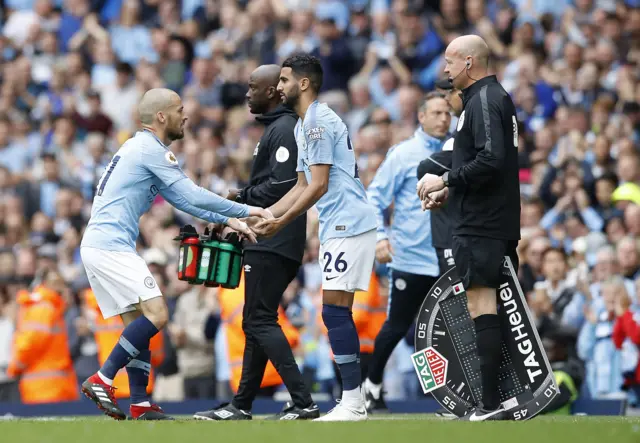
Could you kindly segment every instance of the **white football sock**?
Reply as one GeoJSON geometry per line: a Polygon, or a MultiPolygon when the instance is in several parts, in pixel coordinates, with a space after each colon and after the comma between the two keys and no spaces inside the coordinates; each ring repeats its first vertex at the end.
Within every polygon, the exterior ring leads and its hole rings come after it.
{"type": "Polygon", "coordinates": [[[350,390],[344,390],[342,394],[342,403],[349,407],[359,408],[363,405],[364,401],[361,391],[360,387],[350,390]]]}
{"type": "Polygon", "coordinates": [[[113,384],[113,380],[108,378],[105,376],[99,371],[97,373],[99,377],[103,382],[109,386],[112,386],[113,384]]]}
{"type": "Polygon", "coordinates": [[[149,401],[144,401],[144,402],[132,404],[133,406],[150,407],[151,405],[149,401]]]}

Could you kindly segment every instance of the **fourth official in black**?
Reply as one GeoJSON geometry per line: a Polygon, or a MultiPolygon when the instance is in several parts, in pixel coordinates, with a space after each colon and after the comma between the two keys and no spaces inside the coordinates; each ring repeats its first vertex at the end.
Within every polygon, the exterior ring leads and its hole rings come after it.
{"type": "Polygon", "coordinates": [[[462,91],[464,106],[455,131],[451,170],[440,176],[428,174],[423,177],[418,193],[426,209],[438,208],[447,200],[453,219],[453,257],[467,295],[470,315],[474,319],[483,390],[481,404],[463,418],[472,421],[497,420],[506,418],[500,399],[498,385],[502,338],[499,318],[497,314],[497,289],[501,280],[501,267],[504,256],[509,256],[517,272],[518,266],[516,249],[520,236],[520,203],[518,154],[517,150],[518,138],[515,105],[494,76],[488,74],[489,49],[483,39],[473,34],[454,39],[445,51],[445,70],[453,86],[462,91]]]}
{"type": "MultiPolygon", "coordinates": [[[[204,420],[250,420],[252,404],[258,394],[267,363],[271,361],[290,393],[292,400],[276,418],[281,419],[313,419],[319,417],[319,412],[302,377],[286,337],[278,323],[278,309],[285,289],[296,276],[302,261],[306,241],[306,215],[301,215],[274,236],[244,247],[245,300],[242,325],[246,338],[240,384],[232,402],[215,409],[194,414],[194,418],[204,420]]],[[[231,190],[227,198],[235,201],[260,207],[269,207],[282,198],[297,182],[297,146],[293,132],[299,116],[283,103],[277,88],[280,75],[280,65],[263,65],[256,69],[250,76],[247,98],[251,114],[261,114],[255,119],[265,126],[264,133],[254,152],[254,159],[248,186],[240,190],[231,190]]]]}

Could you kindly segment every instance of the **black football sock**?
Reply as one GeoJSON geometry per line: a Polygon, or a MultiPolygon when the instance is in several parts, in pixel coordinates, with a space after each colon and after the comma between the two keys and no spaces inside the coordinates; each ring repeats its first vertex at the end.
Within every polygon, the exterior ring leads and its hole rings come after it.
{"type": "Polygon", "coordinates": [[[495,314],[485,314],[474,319],[477,338],[477,344],[480,361],[482,386],[482,401],[484,409],[493,410],[498,408],[500,403],[498,387],[498,374],[501,358],[501,350],[502,336],[499,317],[495,314]]]}

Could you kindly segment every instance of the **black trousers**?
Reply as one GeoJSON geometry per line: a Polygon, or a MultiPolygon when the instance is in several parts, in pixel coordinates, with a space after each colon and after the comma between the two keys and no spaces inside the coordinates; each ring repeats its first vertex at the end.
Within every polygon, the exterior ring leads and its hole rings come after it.
{"type": "Polygon", "coordinates": [[[447,271],[455,266],[454,258],[452,249],[439,248],[435,248],[439,266],[440,274],[442,277],[447,271]]]}
{"type": "Polygon", "coordinates": [[[384,369],[391,354],[400,340],[404,338],[408,330],[412,324],[428,292],[438,279],[438,277],[420,275],[392,270],[390,276],[389,305],[387,318],[375,340],[374,349],[369,366],[368,377],[373,383],[378,384],[382,383],[384,369]]]}
{"type": "Polygon", "coordinates": [[[285,335],[277,322],[279,305],[284,291],[296,275],[300,264],[277,254],[260,251],[246,251],[244,256],[245,276],[245,300],[242,325],[246,337],[241,378],[238,391],[233,400],[233,405],[239,409],[251,410],[253,401],[260,392],[260,387],[268,361],[271,361],[289,391],[295,406],[308,407],[312,402],[309,390],[305,384],[285,335]]]}

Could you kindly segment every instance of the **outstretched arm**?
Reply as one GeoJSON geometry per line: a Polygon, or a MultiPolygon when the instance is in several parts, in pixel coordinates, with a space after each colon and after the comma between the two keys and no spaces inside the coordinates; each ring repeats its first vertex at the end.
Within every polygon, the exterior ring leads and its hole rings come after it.
{"type": "Polygon", "coordinates": [[[311,183],[307,184],[303,173],[300,174],[306,185],[299,187],[300,191],[295,191],[297,185],[279,202],[270,209],[273,214],[276,218],[258,223],[253,229],[255,233],[261,236],[268,237],[272,236],[300,215],[304,213],[310,208],[327,192],[329,179],[329,170],[331,165],[320,164],[310,166],[312,177],[311,183]],[[287,198],[290,194],[292,198],[287,198]]]}
{"type": "Polygon", "coordinates": [[[294,204],[300,197],[308,185],[304,172],[298,172],[298,176],[296,184],[278,201],[268,208],[275,218],[283,216],[294,204]]]}
{"type": "Polygon", "coordinates": [[[190,204],[181,194],[177,193],[173,187],[169,187],[159,192],[164,199],[176,208],[193,216],[211,223],[219,223],[226,224],[228,220],[228,217],[209,211],[204,210],[190,204]]]}

